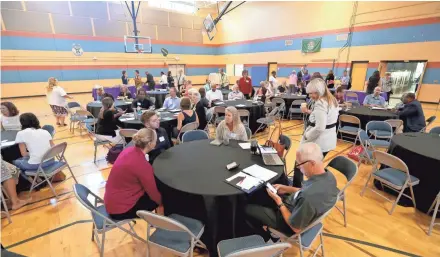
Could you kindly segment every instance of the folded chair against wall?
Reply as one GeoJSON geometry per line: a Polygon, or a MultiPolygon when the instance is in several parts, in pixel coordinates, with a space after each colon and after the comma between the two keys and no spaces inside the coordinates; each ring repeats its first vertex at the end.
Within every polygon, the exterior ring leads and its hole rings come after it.
{"type": "Polygon", "coordinates": [[[119,220],[113,220],[107,212],[104,204],[104,200],[89,190],[88,188],[81,184],[74,184],[73,187],[74,193],[78,201],[87,209],[91,212],[93,222],[92,235],[92,240],[93,242],[96,238],[96,242],[99,248],[100,257],[104,257],[104,249],[106,232],[111,230],[117,228],[123,231],[137,239],[141,241],[147,243],[143,238],[139,237],[135,231],[131,222],[135,223],[134,219],[130,219],[118,221],[119,220]],[[129,224],[130,230],[125,229],[122,225],[129,224]],[[91,196],[94,199],[93,204],[89,199],[91,196]],[[102,235],[100,240],[99,235],[102,235]]]}
{"type": "Polygon", "coordinates": [[[217,246],[218,256],[221,257],[257,257],[280,256],[286,250],[292,246],[288,243],[283,243],[267,244],[261,236],[255,235],[230,239],[220,241],[217,246]]]}
{"type": "Polygon", "coordinates": [[[38,169],[34,170],[26,170],[25,175],[32,178],[33,176],[33,180],[29,192],[29,196],[34,188],[38,187],[41,183],[47,182],[53,193],[57,198],[58,196],[51,182],[54,176],[65,168],[67,167],[71,173],[71,177],[74,179],[75,183],[78,183],[65,157],[65,151],[68,143],[64,142],[59,144],[55,145],[48,150],[46,152],[43,156],[39,165],[38,169]],[[56,161],[52,164],[43,168],[42,166],[44,162],[53,159],[56,161]],[[39,182],[36,181],[40,178],[39,182]]]}
{"type": "Polygon", "coordinates": [[[419,184],[420,180],[414,176],[410,175],[407,165],[403,161],[397,157],[390,154],[379,151],[374,151],[373,154],[375,162],[372,167],[372,171],[369,176],[361,193],[362,197],[367,188],[371,190],[383,198],[393,203],[392,207],[389,213],[391,215],[395,208],[398,202],[402,195],[406,197],[411,199],[414,205],[414,209],[416,207],[415,196],[414,198],[413,187],[419,184]],[[372,178],[378,180],[381,184],[383,189],[385,186],[399,193],[396,200],[391,200],[374,189],[373,187],[369,188],[368,185],[369,182],[372,178]],[[407,188],[411,189],[410,190],[411,196],[406,195],[403,191],[407,188]],[[380,165],[384,165],[389,168],[380,169],[380,165]]]}
{"type": "Polygon", "coordinates": [[[147,244],[147,257],[152,256],[150,252],[150,246],[154,246],[156,248],[161,250],[161,252],[165,252],[180,256],[193,256],[194,247],[199,247],[207,249],[204,243],[200,239],[204,231],[204,224],[197,220],[179,215],[173,214],[166,216],[159,215],[148,211],[138,211],[137,215],[148,223],[147,230],[147,236],[146,240],[147,244]],[[154,232],[151,231],[151,227],[155,228],[154,232]]]}
{"type": "Polygon", "coordinates": [[[345,190],[350,186],[357,174],[358,170],[358,169],[357,165],[346,157],[342,156],[338,156],[333,159],[330,162],[327,166],[332,168],[343,174],[347,180],[347,182],[344,187],[340,189],[338,196],[338,199],[343,202],[343,206],[342,210],[337,206],[335,205],[336,209],[343,215],[344,220],[344,224],[345,228],[347,225],[347,221],[346,216],[347,216],[346,205],[346,199],[345,190]]]}

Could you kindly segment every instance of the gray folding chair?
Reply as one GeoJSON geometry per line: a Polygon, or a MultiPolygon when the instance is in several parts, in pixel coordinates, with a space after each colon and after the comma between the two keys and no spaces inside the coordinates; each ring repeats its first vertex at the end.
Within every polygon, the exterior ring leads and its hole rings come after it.
{"type": "Polygon", "coordinates": [[[348,102],[355,103],[359,104],[357,106],[361,105],[360,104],[359,102],[357,93],[355,92],[346,91],[345,96],[345,101],[348,102]]]}
{"type": "Polygon", "coordinates": [[[373,157],[374,159],[373,154],[374,149],[371,145],[370,140],[366,132],[367,131],[365,131],[361,129],[358,134],[358,137],[361,143],[362,149],[363,147],[363,151],[359,156],[359,160],[358,167],[363,161],[369,164],[373,164],[374,162],[373,157]]]}
{"type": "Polygon", "coordinates": [[[127,145],[127,138],[131,138],[139,131],[135,129],[121,129],[120,128],[119,133],[123,140],[123,147],[125,148],[127,145]]]}
{"type": "Polygon", "coordinates": [[[217,246],[218,256],[221,257],[257,257],[280,256],[286,250],[292,246],[288,243],[284,243],[266,244],[264,240],[261,236],[255,235],[250,236],[230,239],[220,241],[217,246]]]}
{"type": "Polygon", "coordinates": [[[254,133],[255,136],[258,131],[266,126],[268,126],[272,125],[276,121],[276,117],[278,116],[279,111],[278,107],[274,107],[272,111],[265,116],[267,117],[257,119],[257,123],[261,124],[260,125],[254,133]]]}
{"type": "Polygon", "coordinates": [[[183,136],[184,133],[188,131],[197,130],[198,128],[198,123],[196,122],[192,122],[187,124],[182,127],[176,139],[174,140],[178,143],[182,143],[180,137],[181,139],[181,135],[183,136]]]}
{"type": "Polygon", "coordinates": [[[104,205],[104,200],[89,190],[88,188],[81,184],[74,184],[73,189],[74,193],[78,201],[87,209],[91,212],[93,222],[92,233],[92,240],[93,242],[96,238],[96,242],[99,248],[100,257],[104,257],[104,249],[106,232],[115,228],[118,228],[123,231],[141,241],[145,243],[147,242],[144,239],[137,235],[135,231],[131,222],[135,223],[134,219],[130,219],[118,221],[111,218],[109,214],[108,214],[104,205]],[[125,228],[121,226],[127,224],[129,224],[130,230],[125,229],[125,228]],[[94,203],[90,202],[89,198],[91,195],[94,199],[94,203]],[[102,235],[100,240],[99,236],[100,233],[102,235]]]}
{"type": "Polygon", "coordinates": [[[303,114],[300,108],[300,107],[302,103],[306,103],[306,100],[304,99],[300,99],[302,100],[295,100],[292,102],[288,113],[289,119],[293,119],[294,117],[302,119],[303,114]]]}
{"type": "Polygon", "coordinates": [[[330,162],[327,166],[332,168],[338,171],[344,175],[346,177],[347,181],[346,185],[341,189],[340,190],[338,195],[338,199],[343,202],[343,206],[342,210],[337,206],[335,205],[336,209],[343,215],[344,221],[344,226],[346,227],[347,226],[347,222],[346,215],[347,217],[346,204],[346,199],[345,192],[346,188],[350,185],[356,176],[358,171],[358,168],[356,164],[346,157],[342,156],[338,156],[333,159],[330,162]]]}
{"type": "Polygon", "coordinates": [[[224,115],[222,116],[218,115],[221,114],[225,114],[226,108],[227,107],[221,106],[215,106],[213,110],[213,113],[211,119],[212,121],[210,123],[217,127],[218,124],[223,120],[224,120],[224,115]]]}
{"type": "Polygon", "coordinates": [[[428,235],[431,235],[433,227],[436,225],[440,225],[440,223],[435,223],[436,218],[439,210],[440,200],[440,192],[439,192],[436,197],[428,211],[428,215],[432,210],[434,211],[432,217],[429,228],[428,233],[428,235]]]}
{"type": "Polygon", "coordinates": [[[193,256],[193,250],[195,246],[207,249],[204,243],[200,239],[204,231],[204,224],[197,220],[176,214],[172,214],[168,217],[160,215],[147,211],[138,211],[137,215],[148,223],[147,230],[147,235],[146,239],[147,243],[147,257],[151,256],[150,253],[150,246],[154,246],[163,251],[180,256],[193,256]],[[151,232],[151,227],[155,228],[154,232],[151,232]]]}
{"type": "MultiPolygon", "coordinates": [[[[338,132],[340,135],[342,140],[347,142],[348,141],[344,139],[344,135],[342,134],[347,134],[352,136],[356,136],[355,138],[354,145],[356,145],[358,138],[358,134],[361,129],[361,123],[359,118],[355,116],[343,114],[339,116],[338,132]],[[353,126],[347,125],[342,126],[342,122],[346,123],[353,124],[353,126]]],[[[351,137],[347,137],[345,138],[349,138],[351,137]]]]}
{"type": "Polygon", "coordinates": [[[1,211],[5,213],[9,223],[10,225],[12,222],[8,207],[7,206],[5,198],[3,194],[3,186],[1,191],[0,189],[1,197],[1,199],[4,211],[1,211]]]}
{"type": "Polygon", "coordinates": [[[149,99],[151,103],[152,106],[155,106],[156,98],[154,97],[149,97],[149,99]]]}
{"type": "Polygon", "coordinates": [[[426,132],[427,127],[431,125],[436,119],[436,116],[433,116],[429,117],[426,121],[426,125],[423,129],[422,128],[420,132],[426,132]]]}
{"type": "Polygon", "coordinates": [[[67,167],[71,173],[71,177],[75,180],[75,183],[78,183],[66,159],[64,154],[67,147],[67,143],[63,142],[52,147],[48,150],[46,152],[42,157],[41,162],[37,170],[26,170],[24,174],[31,178],[33,177],[32,185],[29,191],[29,196],[33,189],[37,187],[42,183],[47,182],[55,196],[58,197],[54,188],[51,182],[54,176],[65,168],[67,167]],[[43,168],[42,166],[44,162],[52,159],[57,160],[51,165],[47,166],[43,168]],[[38,182],[37,183],[37,178],[44,178],[38,182]]]}
{"type": "Polygon", "coordinates": [[[373,165],[372,170],[360,195],[363,196],[366,189],[370,189],[378,195],[393,203],[392,207],[389,213],[391,215],[395,208],[398,202],[402,195],[406,197],[411,199],[414,205],[414,209],[416,207],[415,196],[414,198],[413,187],[419,184],[420,180],[414,176],[410,175],[407,165],[403,161],[397,157],[390,154],[379,151],[374,151],[373,154],[375,161],[373,165]],[[394,201],[381,194],[373,188],[368,188],[368,182],[373,178],[377,180],[381,183],[382,189],[385,186],[399,193],[396,200],[394,201]],[[411,196],[404,194],[404,190],[407,188],[411,189],[410,190],[411,196]],[[381,169],[378,167],[382,164],[388,167],[388,168],[381,169]]]}
{"type": "Polygon", "coordinates": [[[246,126],[244,127],[249,127],[250,116],[250,112],[248,110],[244,109],[238,109],[238,112],[240,119],[244,117],[246,117],[245,121],[242,123],[246,126]]]}
{"type": "Polygon", "coordinates": [[[80,115],[81,112],[78,113],[78,111],[84,111],[84,110],[79,103],[75,102],[68,102],[67,104],[67,108],[70,115],[70,120],[69,131],[74,132],[75,128],[75,124],[76,124],[87,119],[87,116],[83,115],[84,114],[80,115]]]}
{"type": "Polygon", "coordinates": [[[86,129],[87,130],[86,126],[88,125],[92,125],[96,127],[96,125],[98,121],[98,119],[93,116],[93,114],[86,110],[77,110],[75,114],[76,115],[79,117],[77,123],[80,130],[80,135],[82,135],[82,129],[86,129]]]}
{"type": "Polygon", "coordinates": [[[308,250],[311,249],[312,244],[319,235],[320,239],[320,243],[317,247],[313,252],[313,256],[315,256],[321,248],[321,255],[325,257],[324,249],[323,234],[322,236],[323,225],[322,220],[329,214],[333,208],[332,206],[329,210],[319,217],[308,226],[304,229],[298,234],[295,234],[290,237],[274,229],[269,227],[269,231],[275,235],[279,237],[281,242],[286,242],[293,243],[298,245],[300,250],[300,257],[304,257],[304,250],[308,250]]]}
{"type": "Polygon", "coordinates": [[[431,129],[430,129],[429,133],[432,134],[440,135],[440,126],[438,126],[433,128],[431,129]]]}
{"type": "Polygon", "coordinates": [[[388,119],[390,120],[385,120],[393,129],[394,130],[394,134],[398,134],[403,133],[403,120],[397,119],[388,119]]]}
{"type": "Polygon", "coordinates": [[[208,139],[209,137],[205,130],[192,130],[184,133],[182,137],[182,143],[193,141],[208,139]]]}
{"type": "Polygon", "coordinates": [[[41,127],[43,128],[41,129],[48,131],[49,133],[52,137],[53,138],[55,134],[55,128],[51,125],[45,125],[41,127]]]}
{"type": "Polygon", "coordinates": [[[280,118],[284,117],[286,111],[285,108],[285,100],[280,97],[274,97],[271,102],[274,106],[279,108],[279,113],[280,118]]]}
{"type": "Polygon", "coordinates": [[[367,134],[370,134],[375,139],[370,139],[370,141],[373,147],[378,148],[383,148],[388,149],[390,144],[390,140],[394,134],[393,130],[390,124],[384,121],[370,121],[366,124],[366,128],[367,134]],[[380,138],[382,139],[377,139],[380,138]]]}
{"type": "Polygon", "coordinates": [[[251,140],[252,136],[252,132],[250,128],[246,126],[245,127],[245,128],[248,140],[251,140]]]}
{"type": "Polygon", "coordinates": [[[96,163],[97,147],[101,145],[111,145],[111,142],[106,140],[102,140],[96,137],[95,132],[96,128],[96,124],[93,129],[90,124],[86,124],[86,127],[90,137],[92,140],[94,144],[94,163],[96,163]]]}

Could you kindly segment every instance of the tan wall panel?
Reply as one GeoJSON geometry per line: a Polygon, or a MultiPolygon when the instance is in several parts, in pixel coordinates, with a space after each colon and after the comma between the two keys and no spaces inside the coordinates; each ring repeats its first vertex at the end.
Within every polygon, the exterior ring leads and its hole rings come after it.
{"type": "Polygon", "coordinates": [[[168,26],[168,12],[154,9],[143,8],[142,11],[142,23],[159,25],[168,26]]]}
{"type": "MultiPolygon", "coordinates": [[[[147,24],[137,23],[137,27],[138,31],[140,31],[139,35],[141,36],[150,37],[153,39],[156,39],[156,26],[154,25],[147,24]]],[[[129,33],[132,34],[133,27],[131,23],[129,23],[129,33]]]]}
{"type": "Polygon", "coordinates": [[[176,41],[181,42],[181,28],[173,27],[158,26],[158,40],[176,41]]]}
{"type": "Polygon", "coordinates": [[[190,42],[203,43],[203,38],[201,30],[183,29],[183,42],[190,42]]]}
{"type": "Polygon", "coordinates": [[[419,101],[423,102],[427,102],[438,103],[440,98],[440,84],[422,84],[419,90],[419,92],[417,98],[419,101]]]}
{"type": "Polygon", "coordinates": [[[49,13],[27,12],[14,10],[10,10],[2,9],[1,12],[3,20],[7,30],[25,31],[34,32],[53,33],[50,25],[49,17],[49,13]]]}
{"type": "Polygon", "coordinates": [[[193,16],[181,14],[170,12],[169,14],[169,18],[170,26],[173,27],[178,27],[192,29],[193,17],[193,16]]]}

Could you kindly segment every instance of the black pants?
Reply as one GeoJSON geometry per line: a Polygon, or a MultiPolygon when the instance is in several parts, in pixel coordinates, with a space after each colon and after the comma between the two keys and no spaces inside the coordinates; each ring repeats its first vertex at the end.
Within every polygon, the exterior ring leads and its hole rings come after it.
{"type": "MultiPolygon", "coordinates": [[[[293,182],[292,186],[295,187],[301,188],[302,187],[302,183],[304,179],[304,175],[303,174],[298,167],[297,169],[296,166],[297,162],[295,162],[294,174],[293,178],[293,182]]],[[[324,159],[328,152],[327,152],[323,152],[324,159]]]]}
{"type": "Polygon", "coordinates": [[[391,91],[387,92],[386,91],[387,97],[387,102],[390,103],[390,97],[392,93],[391,91]]]}
{"type": "Polygon", "coordinates": [[[120,214],[110,214],[110,218],[117,220],[122,220],[129,219],[138,218],[136,212],[140,210],[144,210],[151,211],[157,208],[158,204],[152,200],[151,200],[149,196],[145,193],[137,202],[131,209],[124,213],[120,214]]]}
{"type": "Polygon", "coordinates": [[[168,86],[168,84],[161,84],[161,89],[166,89],[168,86]]]}
{"type": "Polygon", "coordinates": [[[250,99],[250,95],[248,94],[244,94],[244,96],[246,99],[250,99]]]}

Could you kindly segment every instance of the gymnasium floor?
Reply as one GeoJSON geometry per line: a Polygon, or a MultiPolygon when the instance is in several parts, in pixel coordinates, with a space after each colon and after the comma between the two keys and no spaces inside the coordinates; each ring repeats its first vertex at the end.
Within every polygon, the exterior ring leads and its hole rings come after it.
{"type": "MultiPolygon", "coordinates": [[[[354,256],[358,257],[369,256],[440,256],[440,226],[434,229],[432,236],[427,236],[426,232],[430,219],[427,215],[413,209],[398,206],[391,217],[387,212],[391,204],[368,190],[363,198],[359,194],[372,167],[362,165],[359,173],[354,182],[347,190],[348,227],[344,228],[342,216],[334,209],[324,223],[326,256],[354,256]]],[[[69,179],[58,187],[59,200],[52,199],[52,193],[46,188],[32,194],[32,203],[12,213],[12,224],[8,224],[7,219],[2,219],[1,243],[9,250],[28,256],[43,257],[80,256],[99,256],[96,244],[91,241],[92,226],[90,213],[78,203],[72,191],[73,180],[69,179]]],[[[105,161],[106,148],[102,147],[98,149],[98,161],[96,166],[93,162],[93,143],[84,131],[82,137],[77,129],[74,134],[69,131],[68,127],[56,128],[55,143],[68,142],[66,157],[79,181],[100,195],[104,195],[105,183],[111,168],[105,161]]],[[[106,234],[105,256],[111,257],[122,256],[145,256],[146,246],[116,229],[106,234]]],[[[33,97],[31,98],[12,99],[21,113],[33,112],[39,117],[41,124],[55,124],[45,97],[33,97]]],[[[298,121],[283,121],[283,134],[290,136],[294,144],[288,156],[288,170],[292,169],[295,157],[295,150],[298,146],[302,129],[298,121]]],[[[352,145],[338,141],[338,147],[327,156],[326,161],[338,155],[346,155],[352,145]]],[[[73,99],[84,106],[92,100],[90,94],[75,94],[73,99]]],[[[440,118],[440,112],[435,113],[435,105],[424,104],[425,116],[436,115],[440,118]]],[[[144,238],[146,229],[146,222],[139,221],[135,227],[136,231],[144,238]]],[[[287,257],[299,256],[298,248],[294,246],[283,255],[287,257]]],[[[346,181],[339,174],[335,174],[338,181],[338,187],[342,187],[346,181]]],[[[257,138],[263,143],[266,136],[260,134],[257,138]]],[[[433,126],[440,126],[439,118],[433,126]]],[[[20,197],[27,197],[27,192],[20,197]]],[[[150,256],[159,256],[157,253],[150,256]]]]}

